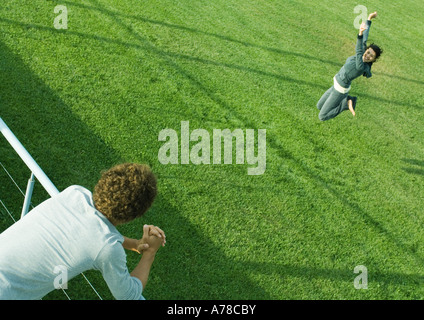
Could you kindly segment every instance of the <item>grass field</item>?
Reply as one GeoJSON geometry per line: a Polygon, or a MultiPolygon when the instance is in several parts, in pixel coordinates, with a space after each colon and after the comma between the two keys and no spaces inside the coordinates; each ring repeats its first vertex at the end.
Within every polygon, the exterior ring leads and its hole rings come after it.
{"type": "MultiPolygon", "coordinates": [[[[149,163],[158,177],[159,195],[152,209],[142,219],[118,228],[125,236],[139,238],[143,223],[159,225],[167,233],[167,246],[158,252],[145,293],[146,299],[424,299],[424,212],[423,208],[424,180],[424,44],[422,40],[424,13],[421,1],[362,1],[370,12],[377,10],[379,15],[372,25],[369,42],[376,42],[385,49],[381,59],[373,65],[373,77],[354,80],[351,93],[358,97],[357,117],[346,111],[331,121],[319,122],[316,104],[347,57],[354,54],[357,30],[353,26],[355,1],[253,1],[249,0],[173,1],[86,0],[82,1],[2,0],[0,7],[0,115],[60,190],[74,183],[92,189],[100,171],[122,161],[149,163]],[[160,164],[157,154],[164,142],[158,141],[159,132],[168,127],[180,133],[180,121],[189,121],[191,130],[202,128],[211,134],[214,129],[266,129],[266,172],[256,176],[247,174],[248,164],[196,165],[160,164]],[[54,26],[56,4],[66,5],[68,12],[68,29],[58,31],[54,26]],[[365,265],[368,271],[368,289],[354,289],[354,267],[365,265]]],[[[0,138],[0,159],[23,189],[29,176],[28,171],[4,139],[0,138]]],[[[1,173],[0,196],[18,218],[23,198],[1,173]]],[[[67,293],[74,299],[96,299],[94,295],[79,276],[69,282],[67,293]]],[[[100,274],[92,271],[85,273],[106,300],[112,298],[100,274]]],[[[138,263],[139,255],[129,251],[127,258],[130,271],[138,263]]],[[[46,194],[37,184],[33,202],[45,200],[46,194]]],[[[1,207],[1,231],[12,223],[1,207]]],[[[49,293],[47,299],[66,299],[61,291],[49,293]]]]}

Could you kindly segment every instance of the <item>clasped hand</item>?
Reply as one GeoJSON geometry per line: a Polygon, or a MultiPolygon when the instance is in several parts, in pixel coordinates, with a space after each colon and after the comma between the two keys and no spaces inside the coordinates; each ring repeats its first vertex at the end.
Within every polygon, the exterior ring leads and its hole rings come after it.
{"type": "Polygon", "coordinates": [[[164,231],[159,228],[159,227],[151,225],[143,225],[143,235],[141,239],[137,241],[137,252],[141,253],[145,251],[150,251],[155,253],[161,246],[165,246],[166,242],[166,237],[164,231]]]}

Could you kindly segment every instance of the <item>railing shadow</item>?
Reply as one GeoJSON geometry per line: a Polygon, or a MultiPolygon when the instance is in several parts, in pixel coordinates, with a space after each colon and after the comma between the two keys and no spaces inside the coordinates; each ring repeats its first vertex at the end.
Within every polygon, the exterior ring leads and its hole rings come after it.
{"type": "MultiPolygon", "coordinates": [[[[307,86],[325,91],[331,85],[331,81],[327,81],[323,84],[305,80],[301,78],[296,78],[254,68],[249,66],[211,60],[199,57],[195,57],[184,54],[162,50],[156,47],[146,39],[142,37],[120,20],[114,17],[118,24],[132,33],[139,43],[134,43],[86,33],[77,31],[68,30],[66,33],[84,38],[123,46],[127,48],[135,48],[141,50],[146,50],[156,54],[160,57],[178,59],[224,68],[232,69],[256,74],[259,76],[273,78],[279,81],[288,82],[307,86]]],[[[424,105],[417,104],[391,99],[380,97],[365,93],[361,93],[361,96],[380,103],[382,102],[390,104],[418,109],[424,108],[424,105]]],[[[310,60],[317,61],[337,67],[341,67],[343,65],[330,61],[299,53],[272,48],[263,47],[264,50],[272,51],[284,55],[291,55],[310,60]]],[[[34,24],[28,24],[19,22],[6,18],[0,17],[0,21],[28,28],[33,28],[53,33],[62,32],[53,28],[34,24]]],[[[181,72],[185,77],[190,79],[194,82],[198,83],[193,76],[186,72],[174,62],[168,59],[168,63],[181,72]]],[[[374,74],[397,78],[403,80],[417,83],[417,80],[376,72],[374,74]]],[[[338,72],[336,67],[333,72],[338,72]]],[[[104,12],[111,13],[108,10],[104,12]]],[[[418,81],[419,85],[422,82],[418,81]]],[[[250,46],[254,46],[252,43],[250,46]]]]}
{"type": "Polygon", "coordinates": [[[411,159],[402,159],[403,161],[412,166],[401,168],[406,172],[412,174],[423,176],[424,176],[424,162],[423,160],[411,159]]]}
{"type": "MultiPolygon", "coordinates": [[[[294,56],[300,58],[330,65],[341,68],[341,64],[334,61],[306,54],[293,51],[284,50],[280,48],[271,47],[253,43],[228,36],[201,30],[195,28],[179,25],[158,20],[135,14],[127,14],[107,9],[103,7],[87,5],[87,4],[76,3],[72,1],[63,1],[65,3],[78,7],[99,12],[111,16],[117,16],[156,25],[172,29],[184,31],[191,33],[219,39],[225,41],[239,44],[246,47],[251,47],[286,56],[294,56]]],[[[420,85],[424,85],[424,80],[418,80],[397,75],[380,72],[374,72],[375,75],[384,76],[403,81],[415,83],[420,85]]]]}

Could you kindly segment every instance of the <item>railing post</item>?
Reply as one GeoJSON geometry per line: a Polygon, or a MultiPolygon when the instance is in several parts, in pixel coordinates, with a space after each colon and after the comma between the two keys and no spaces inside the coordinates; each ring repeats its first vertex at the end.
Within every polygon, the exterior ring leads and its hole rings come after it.
{"type": "Polygon", "coordinates": [[[30,206],[32,197],[35,180],[34,177],[34,175],[31,171],[31,175],[29,180],[28,181],[25,195],[24,202],[21,214],[21,218],[23,218],[29,211],[30,206]]]}

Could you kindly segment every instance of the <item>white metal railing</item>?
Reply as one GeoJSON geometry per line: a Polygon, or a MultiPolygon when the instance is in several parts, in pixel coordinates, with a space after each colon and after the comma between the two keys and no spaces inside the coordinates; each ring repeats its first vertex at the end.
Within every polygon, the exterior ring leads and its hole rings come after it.
{"type": "MultiPolygon", "coordinates": [[[[59,191],[40,167],[20,142],[2,119],[0,116],[0,131],[12,147],[31,171],[31,175],[28,181],[26,191],[24,195],[24,202],[21,214],[21,218],[29,212],[35,179],[36,178],[51,197],[58,194],[59,191]]],[[[98,297],[102,300],[102,298],[87,278],[82,272],[81,274],[93,290],[98,297]]],[[[69,299],[70,299],[64,290],[62,290],[69,299]]],[[[5,207],[2,201],[1,204],[5,207]]],[[[6,208],[7,212],[10,214],[6,208]]],[[[15,219],[11,218],[15,221],[15,219]]]]}
{"type": "Polygon", "coordinates": [[[34,179],[34,175],[40,183],[49,194],[51,197],[59,193],[58,189],[54,185],[51,181],[20,142],[6,124],[0,117],[0,130],[6,139],[13,148],[31,171],[31,175],[28,181],[23,208],[22,209],[21,217],[25,215],[29,210],[30,202],[32,195],[33,188],[35,180],[34,179]]]}
{"type": "Polygon", "coordinates": [[[6,124],[0,117],[0,126],[1,132],[5,137],[18,154],[28,167],[41,184],[49,194],[51,197],[59,193],[58,189],[54,185],[43,171],[38,165],[32,157],[23,146],[6,124]]]}

